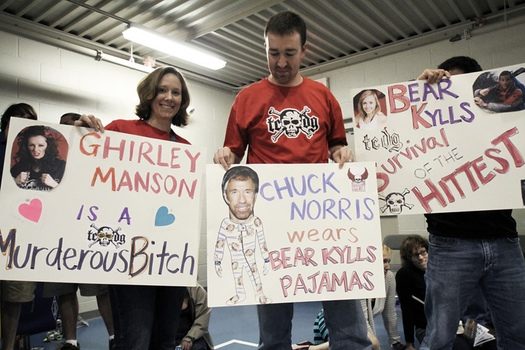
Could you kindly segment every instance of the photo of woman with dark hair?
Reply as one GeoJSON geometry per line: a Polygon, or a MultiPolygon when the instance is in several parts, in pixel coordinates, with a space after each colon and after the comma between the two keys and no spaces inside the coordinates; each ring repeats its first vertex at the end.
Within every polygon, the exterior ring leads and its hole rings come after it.
{"type": "Polygon", "coordinates": [[[57,131],[51,128],[40,125],[28,127],[22,130],[16,138],[17,147],[13,147],[14,156],[12,161],[11,174],[19,188],[46,191],[56,188],[62,179],[64,172],[66,163],[60,156],[55,135],[61,135],[57,131]]]}

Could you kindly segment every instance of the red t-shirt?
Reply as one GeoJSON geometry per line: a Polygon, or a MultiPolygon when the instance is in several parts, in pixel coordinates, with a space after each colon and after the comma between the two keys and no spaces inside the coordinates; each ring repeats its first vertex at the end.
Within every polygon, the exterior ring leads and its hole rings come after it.
{"type": "Polygon", "coordinates": [[[143,120],[127,120],[119,119],[111,122],[104,128],[107,130],[114,131],[146,137],[178,142],[186,144],[190,144],[190,142],[176,134],[172,130],[168,132],[158,129],[152,126],[143,120]]]}
{"type": "Polygon", "coordinates": [[[266,78],[240,91],[235,100],[230,113],[225,137],[224,146],[228,147],[241,159],[248,146],[248,153],[247,163],[324,163],[328,161],[330,147],[347,144],[340,105],[332,94],[323,84],[304,78],[300,85],[293,87],[284,87],[272,84],[266,78]]]}

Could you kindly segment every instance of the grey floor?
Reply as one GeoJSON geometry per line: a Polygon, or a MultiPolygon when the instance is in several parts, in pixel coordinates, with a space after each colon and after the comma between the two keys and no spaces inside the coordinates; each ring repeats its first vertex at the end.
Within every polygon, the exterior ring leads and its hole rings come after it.
{"type": "MultiPolygon", "coordinates": [[[[232,350],[242,350],[255,349],[258,341],[258,334],[256,310],[256,306],[239,306],[235,307],[222,307],[213,309],[209,328],[217,349],[232,350]]],[[[295,303],[294,314],[292,338],[293,343],[305,340],[311,340],[313,336],[312,330],[314,319],[321,306],[321,302],[312,302],[308,303],[295,303]]],[[[78,327],[78,338],[82,350],[104,350],[108,348],[107,332],[100,317],[88,319],[89,326],[78,327]]],[[[59,346],[60,342],[44,342],[45,333],[41,333],[31,337],[31,346],[39,350],[54,350],[59,346]]],[[[389,349],[388,339],[380,317],[376,321],[377,335],[381,342],[381,350],[389,349]]],[[[402,335],[401,321],[398,316],[398,328],[402,335]]]]}

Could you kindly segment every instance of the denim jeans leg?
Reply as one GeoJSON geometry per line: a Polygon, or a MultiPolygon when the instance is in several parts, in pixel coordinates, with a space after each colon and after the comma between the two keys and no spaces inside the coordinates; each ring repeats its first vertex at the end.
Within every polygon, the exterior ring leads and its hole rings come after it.
{"type": "Polygon", "coordinates": [[[365,350],[373,349],[367,335],[367,327],[360,301],[358,300],[338,300],[336,301],[324,301],[323,306],[326,324],[329,332],[330,350],[344,350],[348,349],[359,350],[365,350]]]}
{"type": "Polygon", "coordinates": [[[114,316],[117,320],[116,338],[117,350],[144,350],[149,348],[154,319],[155,301],[154,291],[156,287],[127,285],[117,285],[111,286],[112,300],[115,300],[117,308],[113,310],[114,316]]]}
{"type": "Polygon", "coordinates": [[[482,283],[484,294],[490,309],[497,335],[498,347],[507,350],[525,350],[525,264],[518,238],[505,238],[485,242],[486,253],[489,261],[486,267],[486,272],[482,283]]]}
{"type": "Polygon", "coordinates": [[[427,328],[425,340],[421,349],[442,350],[450,350],[453,346],[458,324],[466,305],[475,291],[479,289],[483,268],[482,264],[483,258],[480,240],[467,240],[430,235],[429,244],[429,250],[427,270],[425,274],[426,287],[425,306],[425,311],[427,319],[427,328]]]}
{"type": "Polygon", "coordinates": [[[258,350],[291,350],[291,336],[293,312],[293,303],[283,303],[281,304],[266,304],[257,306],[257,311],[259,323],[259,333],[260,337],[258,350]]]}
{"type": "Polygon", "coordinates": [[[175,287],[157,286],[156,291],[155,318],[154,321],[152,337],[150,346],[150,350],[173,350],[176,346],[176,334],[182,303],[184,296],[184,291],[185,287],[175,287]]]}

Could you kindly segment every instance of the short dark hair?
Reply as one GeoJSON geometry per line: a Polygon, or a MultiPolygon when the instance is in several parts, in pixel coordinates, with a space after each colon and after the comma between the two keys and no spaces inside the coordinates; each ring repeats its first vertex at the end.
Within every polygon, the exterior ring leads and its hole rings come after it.
{"type": "Polygon", "coordinates": [[[403,266],[409,265],[413,265],[412,258],[413,253],[414,249],[424,247],[428,252],[429,246],[428,240],[423,237],[419,235],[409,235],[402,241],[400,249],[400,254],[403,266]]]}
{"type": "Polygon", "coordinates": [[[479,64],[476,60],[470,57],[466,56],[456,56],[448,59],[441,63],[438,67],[439,69],[443,69],[447,71],[452,71],[450,70],[458,69],[466,73],[478,72],[483,70],[479,64]]]}
{"type": "Polygon", "coordinates": [[[13,104],[8,107],[3,114],[1,118],[0,127],[1,131],[5,131],[9,123],[11,117],[21,117],[26,119],[37,120],[37,115],[33,107],[26,103],[16,103],[18,104],[13,104]]]}
{"type": "Polygon", "coordinates": [[[499,77],[505,76],[512,77],[512,73],[510,71],[506,70],[502,71],[499,75],[499,77]]]}
{"type": "Polygon", "coordinates": [[[280,35],[287,35],[291,34],[295,32],[299,33],[301,41],[301,46],[305,45],[307,37],[307,32],[306,25],[304,21],[300,16],[295,13],[288,11],[284,11],[286,12],[281,12],[274,15],[269,19],[265,27],[264,36],[267,37],[268,33],[272,33],[280,35]]]}
{"type": "Polygon", "coordinates": [[[252,180],[255,186],[255,192],[258,193],[259,187],[259,179],[258,175],[254,170],[249,167],[245,166],[235,166],[227,170],[223,177],[221,186],[223,195],[224,195],[228,182],[232,179],[237,179],[241,180],[250,179],[252,180]]]}
{"type": "Polygon", "coordinates": [[[165,74],[175,74],[181,83],[181,95],[182,99],[180,108],[172,120],[172,124],[179,126],[187,125],[188,121],[187,122],[188,117],[187,108],[190,103],[190,97],[188,88],[184,78],[180,72],[173,67],[169,66],[158,68],[149,74],[143,79],[141,81],[137,87],[137,91],[140,102],[136,107],[136,114],[140,119],[147,120],[150,118],[151,110],[151,104],[152,102],[158,94],[158,85],[165,74]]]}
{"type": "Polygon", "coordinates": [[[66,113],[62,115],[60,119],[60,124],[70,125],[74,125],[74,122],[80,119],[81,115],[77,113],[66,113]]]}

